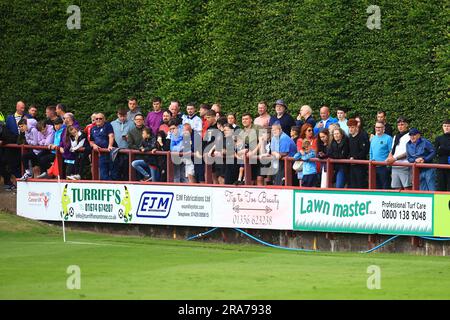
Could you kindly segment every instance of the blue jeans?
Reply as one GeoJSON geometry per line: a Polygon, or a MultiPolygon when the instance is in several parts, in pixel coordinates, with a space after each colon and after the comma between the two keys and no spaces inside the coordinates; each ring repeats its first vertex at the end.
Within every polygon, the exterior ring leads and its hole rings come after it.
{"type": "Polygon", "coordinates": [[[344,188],[345,186],[346,181],[345,170],[343,169],[339,169],[335,171],[336,175],[336,180],[335,187],[338,188],[344,188]]]}
{"type": "Polygon", "coordinates": [[[132,163],[132,167],[142,175],[142,176],[147,177],[151,176],[153,182],[155,182],[159,181],[159,179],[160,175],[158,170],[151,167],[143,160],[134,160],[132,163]]]}
{"type": "Polygon", "coordinates": [[[185,164],[183,163],[179,164],[174,164],[173,166],[174,178],[174,182],[183,183],[187,182],[187,180],[185,176],[185,164]]]}
{"type": "Polygon", "coordinates": [[[435,191],[436,189],[435,174],[435,169],[421,169],[420,176],[420,190],[425,191],[435,191]]]}
{"type": "Polygon", "coordinates": [[[111,180],[111,173],[113,165],[113,164],[111,160],[110,154],[101,154],[99,158],[100,176],[100,180],[111,180]]]}

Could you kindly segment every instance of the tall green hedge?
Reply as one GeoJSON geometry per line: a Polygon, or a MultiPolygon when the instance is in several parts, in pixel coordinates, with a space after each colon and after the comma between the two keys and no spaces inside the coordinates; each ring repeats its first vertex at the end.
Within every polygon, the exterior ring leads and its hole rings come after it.
{"type": "Polygon", "coordinates": [[[413,125],[422,129],[431,137],[438,133],[441,121],[450,116],[448,91],[450,54],[448,33],[449,9],[442,0],[337,1],[309,0],[292,1],[282,0],[107,0],[103,1],[77,0],[0,0],[0,109],[5,113],[13,112],[16,101],[20,99],[43,106],[59,102],[66,103],[82,122],[95,110],[102,110],[112,117],[118,106],[126,106],[126,98],[135,94],[140,100],[140,105],[149,111],[151,96],[160,96],[166,101],[177,97],[184,104],[190,101],[205,102],[221,102],[225,110],[240,113],[247,111],[255,113],[258,100],[285,99],[295,114],[302,104],[311,104],[318,118],[318,109],[323,104],[349,107],[351,114],[360,113],[371,126],[377,110],[386,109],[391,123],[401,114],[410,117],[413,125]],[[68,5],[78,5],[81,10],[81,30],[68,30],[66,22],[70,14],[66,13],[68,5]],[[368,16],[367,7],[372,4],[381,7],[381,29],[369,30],[366,25],[368,16]]]}

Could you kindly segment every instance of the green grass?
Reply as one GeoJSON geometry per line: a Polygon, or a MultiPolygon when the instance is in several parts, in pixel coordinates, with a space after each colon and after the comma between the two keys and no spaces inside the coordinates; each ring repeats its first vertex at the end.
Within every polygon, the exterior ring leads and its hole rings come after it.
{"type": "Polygon", "coordinates": [[[0,213],[0,299],[225,299],[450,299],[450,259],[446,257],[430,257],[394,254],[320,253],[304,253],[278,250],[256,245],[234,245],[175,240],[159,240],[147,238],[98,234],[75,231],[68,231],[68,243],[63,243],[60,228],[29,220],[9,214],[0,213]],[[81,270],[81,290],[67,290],[66,283],[69,276],[66,272],[69,265],[78,265],[81,270]],[[369,275],[366,268],[374,264],[381,268],[381,290],[368,290],[366,284],[369,275]]]}

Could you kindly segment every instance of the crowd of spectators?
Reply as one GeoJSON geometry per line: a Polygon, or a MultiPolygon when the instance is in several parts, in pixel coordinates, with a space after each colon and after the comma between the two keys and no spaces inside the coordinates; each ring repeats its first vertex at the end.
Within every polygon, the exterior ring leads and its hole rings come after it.
{"type": "MultiPolygon", "coordinates": [[[[318,110],[320,118],[316,120],[313,115],[313,109],[307,105],[301,106],[297,116],[292,116],[286,103],[280,99],[273,104],[272,108],[264,101],[258,102],[256,119],[250,112],[242,114],[239,121],[235,113],[224,114],[219,103],[213,105],[188,103],[182,113],[180,101],[171,101],[164,110],[162,100],[157,97],[152,99],[152,110],[146,113],[135,98],[128,99],[128,108],[119,108],[114,121],[109,121],[101,111],[92,114],[90,123],[84,125],[62,104],[46,107],[44,116],[40,116],[39,108],[32,104],[27,111],[24,101],[17,102],[15,112],[7,116],[0,113],[0,144],[24,144],[47,147],[38,149],[30,149],[22,155],[20,149],[0,148],[0,168],[6,190],[15,190],[16,179],[25,180],[32,178],[52,178],[56,152],[62,153],[63,177],[70,180],[88,179],[92,151],[100,151],[98,161],[100,180],[129,180],[129,155],[119,151],[129,149],[140,151],[131,163],[138,181],[167,181],[167,158],[158,151],[170,151],[173,164],[173,182],[205,183],[205,165],[212,165],[212,179],[215,184],[282,185],[286,182],[283,157],[293,157],[292,184],[304,187],[326,187],[327,181],[327,165],[315,159],[328,159],[372,160],[385,163],[376,166],[376,189],[412,189],[412,171],[410,166],[401,166],[405,163],[429,163],[450,164],[450,120],[446,120],[442,125],[443,134],[438,136],[433,143],[426,139],[418,128],[410,128],[408,119],[399,116],[396,123],[397,130],[387,123],[385,111],[378,111],[374,129],[366,131],[361,118],[358,114],[347,120],[347,110],[341,107],[335,108],[336,118],[332,117],[330,108],[324,105],[318,110]],[[250,162],[251,174],[245,174],[245,160],[250,162]]],[[[339,162],[333,165],[333,186],[337,188],[368,188],[368,164],[339,162]]],[[[420,190],[432,190],[450,191],[450,169],[420,168],[420,190]]]]}

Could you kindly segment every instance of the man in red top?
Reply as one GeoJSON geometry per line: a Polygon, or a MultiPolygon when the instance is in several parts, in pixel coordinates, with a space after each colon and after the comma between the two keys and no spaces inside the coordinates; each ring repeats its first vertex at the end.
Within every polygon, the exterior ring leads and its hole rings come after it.
{"type": "Polygon", "coordinates": [[[208,110],[212,109],[210,108],[212,107],[207,104],[201,104],[199,108],[199,113],[200,117],[202,120],[202,138],[204,137],[207,130],[209,126],[209,124],[207,121],[205,116],[208,110]]]}
{"type": "Polygon", "coordinates": [[[86,135],[88,139],[88,141],[91,141],[90,136],[92,127],[96,125],[96,119],[97,113],[93,113],[91,116],[91,123],[85,127],[84,132],[86,135]]]}

